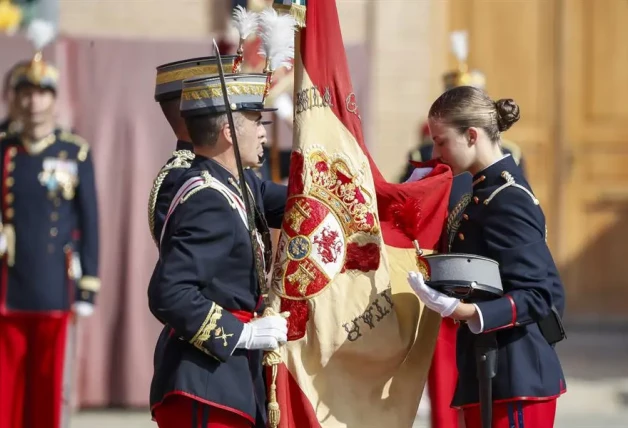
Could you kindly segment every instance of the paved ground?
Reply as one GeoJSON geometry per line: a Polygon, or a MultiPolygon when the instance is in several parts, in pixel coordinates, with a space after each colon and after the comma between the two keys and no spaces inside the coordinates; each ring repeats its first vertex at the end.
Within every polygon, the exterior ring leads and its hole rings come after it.
{"type": "MultiPolygon", "coordinates": [[[[559,400],[556,428],[628,428],[628,326],[614,329],[577,328],[569,334],[569,338],[558,348],[567,378],[568,393],[559,400]]],[[[147,411],[86,411],[78,413],[73,419],[71,428],[156,428],[156,424],[150,421],[147,411]]],[[[416,422],[412,428],[429,428],[422,408],[416,422]]]]}

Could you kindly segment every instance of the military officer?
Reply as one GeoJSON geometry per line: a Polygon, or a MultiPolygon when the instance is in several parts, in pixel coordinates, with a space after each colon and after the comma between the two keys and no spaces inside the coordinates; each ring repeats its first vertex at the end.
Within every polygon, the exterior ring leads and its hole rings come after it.
{"type": "MultiPolygon", "coordinates": [[[[148,219],[151,235],[156,245],[170,202],[170,196],[173,186],[181,175],[189,168],[194,157],[193,148],[189,135],[179,109],[182,84],[184,79],[202,75],[217,75],[217,69],[216,59],[212,56],[188,59],[164,64],[157,67],[155,94],[155,99],[159,104],[166,119],[170,125],[177,138],[176,148],[171,157],[159,172],[153,183],[149,198],[148,211],[148,219]]],[[[232,70],[235,56],[222,56],[223,71],[229,74],[232,70]]]]}
{"type": "Polygon", "coordinates": [[[519,106],[511,99],[493,101],[482,91],[469,85],[448,90],[434,102],[429,113],[429,125],[437,156],[452,167],[454,174],[467,171],[473,174],[472,197],[464,210],[451,242],[452,252],[476,254],[498,261],[505,296],[489,301],[460,301],[428,288],[420,274],[410,273],[409,282],[424,303],[442,316],[464,321],[457,333],[457,365],[459,374],[452,406],[463,409],[466,428],[480,427],[480,413],[474,347],[489,338],[494,341],[497,354],[497,375],[492,379],[493,428],[521,426],[549,428],[554,425],[557,398],[566,391],[565,380],[554,344],[564,337],[560,321],[564,308],[564,289],[546,242],[545,218],[538,201],[512,156],[503,154],[499,144],[501,134],[519,119],[519,106]]]}
{"type": "Polygon", "coordinates": [[[57,128],[55,124],[55,110],[58,70],[38,55],[33,60],[15,69],[10,79],[10,86],[15,94],[15,103],[22,125],[21,133],[6,135],[0,146],[1,207],[0,246],[2,273],[0,277],[0,389],[0,428],[18,427],[59,428],[62,400],[62,383],[66,333],[72,309],[80,315],[90,315],[100,284],[98,276],[98,214],[93,165],[89,146],[81,137],[57,128]]]}
{"type": "Polygon", "coordinates": [[[237,172],[234,145],[227,120],[219,78],[214,76],[186,80],[183,84],[181,110],[194,147],[195,159],[175,185],[177,192],[174,196],[160,236],[160,259],[153,273],[148,290],[149,307],[154,315],[165,323],[155,350],[155,369],[151,385],[150,402],[153,415],[160,428],[183,427],[265,427],[266,392],[262,375],[262,350],[273,350],[287,340],[287,321],[281,316],[256,317],[262,308],[262,287],[265,273],[270,263],[270,244],[268,240],[268,227],[280,228],[288,194],[285,186],[262,180],[250,169],[259,166],[266,132],[262,123],[263,95],[266,79],[264,74],[227,74],[226,79],[234,120],[247,189],[255,209],[255,239],[251,238],[237,172]]]}
{"type": "Polygon", "coordinates": [[[10,78],[16,68],[26,66],[28,63],[23,61],[16,64],[5,74],[3,82],[2,93],[2,100],[6,106],[7,112],[5,119],[0,121],[0,137],[11,131],[18,131],[17,112],[14,103],[14,92],[10,84],[10,78]]]}

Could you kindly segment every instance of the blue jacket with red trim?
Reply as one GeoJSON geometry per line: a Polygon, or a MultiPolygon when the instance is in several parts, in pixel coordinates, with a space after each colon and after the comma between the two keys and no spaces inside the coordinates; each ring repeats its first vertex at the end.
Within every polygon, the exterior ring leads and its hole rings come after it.
{"type": "MultiPolygon", "coordinates": [[[[244,416],[257,426],[264,427],[266,415],[266,393],[261,362],[263,352],[235,349],[246,319],[241,315],[259,311],[261,298],[250,236],[245,221],[239,213],[239,201],[232,196],[240,193],[235,177],[213,160],[197,155],[189,168],[174,187],[175,192],[197,179],[197,186],[184,194],[180,201],[167,219],[163,238],[160,247],[160,259],[155,268],[148,290],[149,307],[154,316],[165,324],[155,350],[154,371],[150,395],[151,408],[155,409],[168,395],[179,394],[190,397],[201,403],[216,406],[244,416]]],[[[257,229],[265,236],[265,256],[257,255],[270,264],[270,239],[267,227],[280,228],[287,197],[287,187],[260,180],[253,171],[247,170],[245,176],[258,212],[256,216],[257,229]]]]}
{"type": "MultiPolygon", "coordinates": [[[[565,380],[556,351],[544,338],[537,323],[550,315],[551,307],[555,306],[562,317],[565,304],[564,289],[546,242],[546,226],[544,214],[523,175],[511,156],[507,156],[473,177],[473,194],[452,236],[451,252],[474,254],[490,258],[498,262],[505,295],[495,300],[476,303],[483,319],[483,334],[495,330],[499,349],[497,374],[493,381],[493,401],[528,400],[556,397],[566,390],[565,380]]],[[[457,341],[457,362],[459,378],[452,405],[457,407],[475,404],[479,401],[474,345],[475,336],[464,323],[459,329],[457,341]]]]}
{"type": "Polygon", "coordinates": [[[2,268],[0,279],[0,312],[37,312],[68,311],[74,301],[84,301],[92,303],[100,287],[98,276],[98,254],[99,246],[97,198],[92,160],[89,145],[77,135],[57,129],[54,133],[35,144],[25,145],[19,135],[10,134],[0,142],[0,176],[2,181],[1,222],[2,233],[7,241],[7,248],[1,258],[2,268]]]}

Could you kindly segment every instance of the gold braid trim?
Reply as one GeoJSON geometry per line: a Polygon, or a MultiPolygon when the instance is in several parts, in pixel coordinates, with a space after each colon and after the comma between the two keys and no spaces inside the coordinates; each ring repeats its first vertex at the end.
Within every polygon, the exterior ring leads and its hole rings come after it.
{"type": "Polygon", "coordinates": [[[191,166],[191,162],[195,157],[194,153],[188,150],[180,150],[172,152],[173,159],[162,168],[154,181],[149,197],[148,210],[148,220],[151,237],[157,246],[160,246],[154,232],[155,222],[155,213],[158,194],[160,189],[170,170],[180,168],[188,168],[191,166]]]}
{"type": "Polygon", "coordinates": [[[189,342],[197,348],[207,354],[210,352],[203,346],[210,338],[212,333],[217,329],[219,320],[222,318],[222,308],[215,303],[212,303],[207,315],[205,319],[196,333],[189,342]]]}
{"type": "Polygon", "coordinates": [[[148,220],[150,232],[152,239],[158,247],[158,242],[154,232],[155,222],[155,213],[157,198],[160,188],[162,184],[169,172],[169,170],[161,170],[160,172],[154,181],[149,197],[148,212],[148,220]]]}

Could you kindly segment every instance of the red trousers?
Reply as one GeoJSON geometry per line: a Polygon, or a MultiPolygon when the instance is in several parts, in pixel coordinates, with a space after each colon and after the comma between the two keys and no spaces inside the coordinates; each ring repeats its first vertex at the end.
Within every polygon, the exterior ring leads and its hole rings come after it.
{"type": "MultiPolygon", "coordinates": [[[[493,413],[492,428],[553,428],[554,424],[556,409],[556,399],[544,401],[519,401],[493,404],[493,413]]],[[[464,409],[464,416],[466,428],[481,428],[481,413],[480,406],[474,406],[464,409]]]]}
{"type": "Polygon", "coordinates": [[[153,410],[155,420],[159,428],[250,428],[254,425],[250,420],[243,416],[214,406],[202,404],[191,398],[181,395],[172,395],[167,398],[153,410]]]}
{"type": "Polygon", "coordinates": [[[458,428],[458,419],[459,411],[450,407],[454,394],[458,376],[456,364],[456,346],[457,324],[450,318],[443,318],[441,324],[432,361],[428,377],[428,389],[430,397],[431,415],[431,428],[458,428]]]}
{"type": "Polygon", "coordinates": [[[43,315],[0,315],[0,428],[59,428],[62,409],[62,391],[65,350],[69,314],[43,315]]]}

